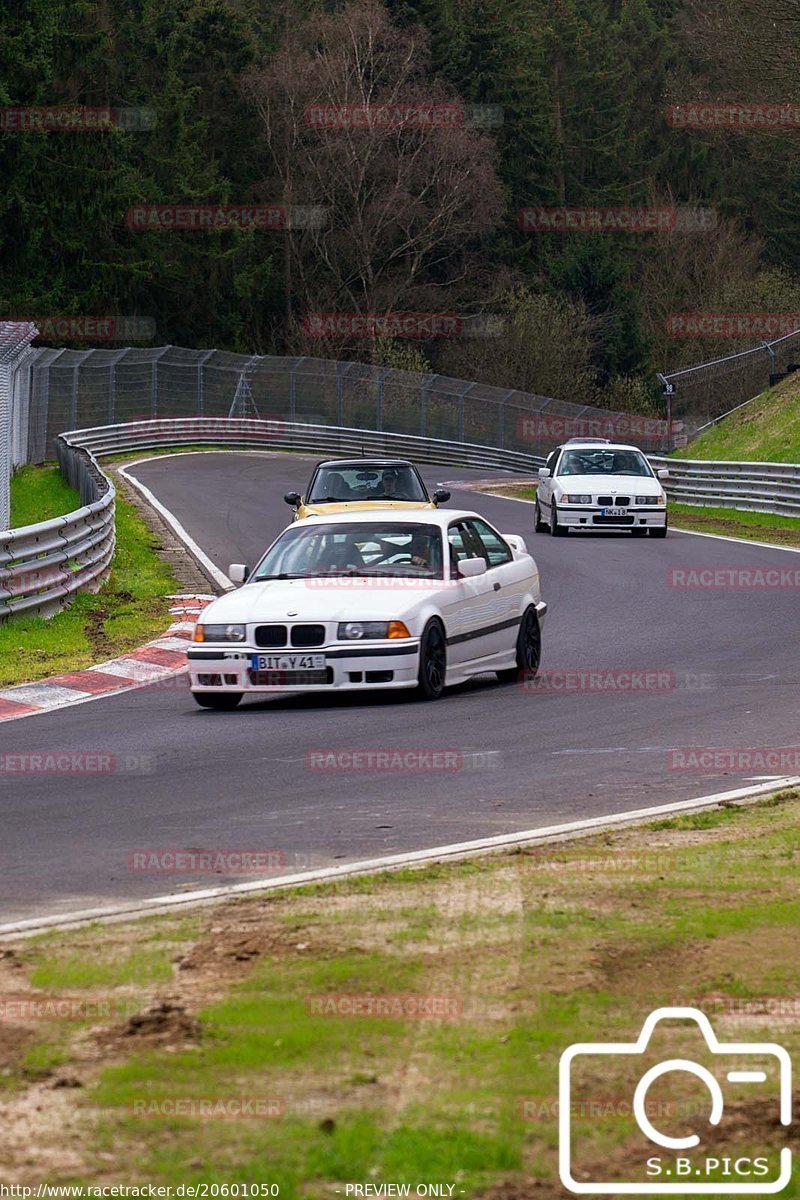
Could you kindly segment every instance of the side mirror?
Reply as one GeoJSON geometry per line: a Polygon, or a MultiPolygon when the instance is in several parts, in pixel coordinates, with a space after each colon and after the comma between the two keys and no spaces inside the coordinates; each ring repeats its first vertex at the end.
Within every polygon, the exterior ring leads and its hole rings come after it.
{"type": "Polygon", "coordinates": [[[666,479],[670,477],[670,473],[668,468],[662,468],[657,470],[656,474],[659,479],[666,479]]]}
{"type": "Polygon", "coordinates": [[[458,573],[463,578],[473,578],[484,574],[487,570],[487,564],[485,559],[482,558],[462,559],[458,564],[458,573]]]}
{"type": "Polygon", "coordinates": [[[233,583],[240,585],[246,583],[250,573],[250,568],[244,564],[231,564],[228,569],[228,576],[233,583]]]}
{"type": "Polygon", "coordinates": [[[300,505],[302,499],[300,494],[296,492],[287,492],[284,497],[285,502],[291,506],[296,507],[300,505]]]}
{"type": "Polygon", "coordinates": [[[549,468],[545,467],[541,467],[538,471],[538,477],[541,479],[545,479],[550,477],[551,473],[549,468]]]}
{"type": "Polygon", "coordinates": [[[443,489],[438,489],[433,494],[432,498],[435,504],[446,503],[451,497],[450,491],[443,489]]]}
{"type": "Polygon", "coordinates": [[[523,537],[517,534],[509,534],[503,533],[502,536],[511,548],[516,552],[524,554],[527,553],[527,547],[523,537]]]}

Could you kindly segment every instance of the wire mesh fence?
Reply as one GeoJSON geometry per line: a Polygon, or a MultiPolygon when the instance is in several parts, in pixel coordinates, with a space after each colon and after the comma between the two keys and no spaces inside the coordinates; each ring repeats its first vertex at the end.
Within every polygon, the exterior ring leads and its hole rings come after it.
{"type": "Polygon", "coordinates": [[[668,396],[668,405],[673,421],[678,421],[686,432],[695,433],[761,393],[800,367],[800,330],[796,330],[770,342],[765,342],[739,352],[658,376],[668,396]]]}
{"type": "Polygon", "coordinates": [[[32,367],[25,461],[37,462],[53,456],[56,436],[64,430],[152,418],[210,416],[256,417],[449,439],[540,455],[568,436],[618,436],[654,453],[669,450],[668,425],[663,421],[473,382],[354,363],[318,359],[239,355],[216,350],[200,351],[165,346],[153,349],[91,350],[42,350],[32,367]]]}

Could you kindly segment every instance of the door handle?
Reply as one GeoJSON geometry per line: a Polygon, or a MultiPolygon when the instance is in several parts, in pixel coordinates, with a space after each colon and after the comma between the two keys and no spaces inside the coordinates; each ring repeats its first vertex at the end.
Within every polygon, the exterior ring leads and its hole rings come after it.
{"type": "Polygon", "coordinates": [[[494,582],[493,587],[494,591],[499,591],[502,585],[498,582],[494,582]]]}

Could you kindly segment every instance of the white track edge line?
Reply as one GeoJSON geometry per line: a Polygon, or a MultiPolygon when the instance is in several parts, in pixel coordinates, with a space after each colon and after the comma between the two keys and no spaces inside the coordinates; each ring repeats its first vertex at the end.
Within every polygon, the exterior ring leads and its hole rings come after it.
{"type": "Polygon", "coordinates": [[[235,586],[226,574],[219,569],[192,538],[171,511],[159,501],[149,488],[129,474],[125,467],[120,467],[117,472],[142,495],[146,500],[160,515],[191,554],[210,575],[218,585],[226,591],[232,590],[235,586]]]}
{"type": "Polygon", "coordinates": [[[258,892],[268,892],[444,861],[453,861],[542,842],[568,840],[610,829],[649,822],[661,816],[706,808],[725,803],[744,802],[800,785],[800,776],[772,780],[766,783],[643,809],[638,809],[551,826],[438,847],[299,873],[294,875],[152,898],[125,904],[27,919],[0,925],[0,938],[23,938],[52,930],[76,928],[95,921],[107,923],[172,912],[176,909],[208,905],[217,901],[258,892]]]}

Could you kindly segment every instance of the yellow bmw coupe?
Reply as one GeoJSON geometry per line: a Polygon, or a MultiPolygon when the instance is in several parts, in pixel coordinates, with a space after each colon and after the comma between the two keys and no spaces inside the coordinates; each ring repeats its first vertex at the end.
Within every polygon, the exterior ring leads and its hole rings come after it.
{"type": "Polygon", "coordinates": [[[450,499],[450,492],[439,488],[431,497],[416,467],[407,460],[347,459],[343,460],[328,460],[318,463],[313,472],[305,495],[295,492],[285,493],[284,500],[294,508],[293,518],[297,520],[312,516],[327,515],[361,509],[385,508],[402,509],[433,509],[450,499]]]}

